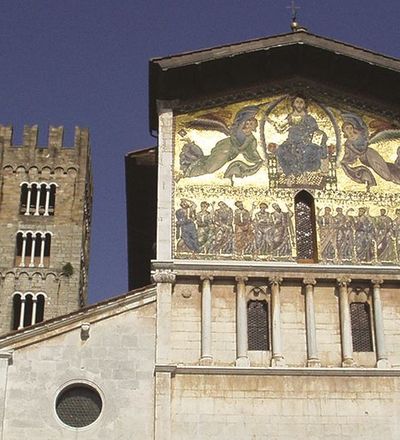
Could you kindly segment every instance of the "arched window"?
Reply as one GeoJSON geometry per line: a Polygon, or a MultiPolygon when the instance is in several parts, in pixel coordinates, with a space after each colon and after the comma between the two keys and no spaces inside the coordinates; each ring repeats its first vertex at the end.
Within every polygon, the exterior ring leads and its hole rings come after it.
{"type": "Polygon", "coordinates": [[[296,236],[297,258],[299,262],[317,262],[316,232],[314,202],[313,197],[306,191],[300,191],[295,198],[295,212],[296,236]]]}
{"type": "Polygon", "coordinates": [[[20,209],[20,214],[29,215],[34,215],[38,216],[41,215],[45,216],[54,215],[56,190],[57,184],[55,183],[27,183],[25,182],[21,184],[20,209]]]}
{"type": "Polygon", "coordinates": [[[24,295],[18,292],[13,295],[13,315],[12,328],[15,330],[23,328],[43,321],[44,317],[45,298],[45,294],[43,293],[34,294],[29,292],[24,295]]]}
{"type": "Polygon", "coordinates": [[[269,350],[269,331],[268,308],[268,303],[264,300],[249,300],[247,304],[248,341],[248,350],[260,350],[265,351],[269,350]]]}
{"type": "Polygon", "coordinates": [[[368,302],[353,302],[350,304],[351,324],[352,332],[353,352],[369,352],[373,351],[372,332],[370,306],[368,302]]]}
{"type": "Polygon", "coordinates": [[[28,231],[26,232],[18,232],[16,238],[16,265],[23,267],[29,266],[30,267],[45,267],[49,266],[50,260],[51,237],[51,233],[35,232],[28,231]]]}

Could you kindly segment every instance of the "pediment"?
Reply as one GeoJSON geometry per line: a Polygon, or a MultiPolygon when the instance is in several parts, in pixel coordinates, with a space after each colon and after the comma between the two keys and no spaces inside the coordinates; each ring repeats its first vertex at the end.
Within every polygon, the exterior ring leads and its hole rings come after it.
{"type": "Polygon", "coordinates": [[[150,124],[152,129],[157,129],[157,101],[173,101],[179,104],[220,97],[259,87],[265,87],[276,82],[298,78],[323,84],[327,87],[338,88],[349,94],[362,96],[366,99],[382,102],[394,109],[400,104],[400,91],[398,84],[400,77],[400,61],[396,59],[305,32],[297,32],[288,34],[261,39],[162,58],[150,60],[150,124]]]}

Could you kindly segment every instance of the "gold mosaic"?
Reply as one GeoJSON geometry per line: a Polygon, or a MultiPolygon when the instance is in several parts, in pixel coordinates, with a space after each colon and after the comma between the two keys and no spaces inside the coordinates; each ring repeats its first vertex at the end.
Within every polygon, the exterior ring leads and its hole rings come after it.
{"type": "Polygon", "coordinates": [[[298,95],[281,95],[179,116],[175,119],[174,184],[174,258],[197,259],[235,259],[277,261],[298,261],[298,231],[295,196],[304,189],[312,196],[317,246],[317,261],[325,263],[368,264],[384,263],[397,265],[400,261],[400,124],[360,111],[339,109],[298,95]]]}

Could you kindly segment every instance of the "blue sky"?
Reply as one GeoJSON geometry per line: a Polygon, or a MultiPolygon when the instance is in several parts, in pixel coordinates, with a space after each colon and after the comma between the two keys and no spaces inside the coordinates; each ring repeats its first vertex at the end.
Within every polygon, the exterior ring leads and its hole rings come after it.
{"type": "MultiPolygon", "coordinates": [[[[148,62],[150,58],[288,32],[290,23],[289,0],[204,0],[200,2],[177,0],[3,0],[1,4],[0,23],[0,123],[14,125],[16,142],[21,141],[23,124],[38,124],[43,129],[40,138],[45,145],[47,125],[64,125],[66,142],[72,144],[74,125],[90,127],[95,191],[89,294],[90,303],[127,291],[126,223],[125,200],[124,155],[131,150],[155,145],[155,139],[150,136],[148,126],[148,62]]],[[[400,58],[400,2],[392,0],[348,0],[344,1],[322,0],[297,0],[301,9],[298,14],[299,21],[314,33],[400,58]]]]}

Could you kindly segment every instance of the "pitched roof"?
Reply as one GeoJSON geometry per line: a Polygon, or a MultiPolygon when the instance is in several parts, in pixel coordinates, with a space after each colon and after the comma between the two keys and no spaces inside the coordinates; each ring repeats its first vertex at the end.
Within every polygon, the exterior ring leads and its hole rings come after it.
{"type": "Polygon", "coordinates": [[[261,83],[298,76],[327,83],[387,102],[391,105],[397,105],[400,101],[400,90],[398,83],[400,76],[400,60],[374,52],[303,31],[254,40],[170,56],[150,60],[150,129],[157,130],[157,100],[177,100],[186,101],[195,100],[203,96],[220,95],[236,89],[250,88],[261,83]]]}
{"type": "Polygon", "coordinates": [[[58,335],[76,328],[80,326],[82,322],[93,322],[113,316],[117,315],[131,309],[156,301],[156,291],[155,284],[152,284],[100,302],[85,307],[68,314],[59,316],[22,329],[11,332],[0,336],[0,350],[6,350],[10,348],[25,346],[58,335]]]}

